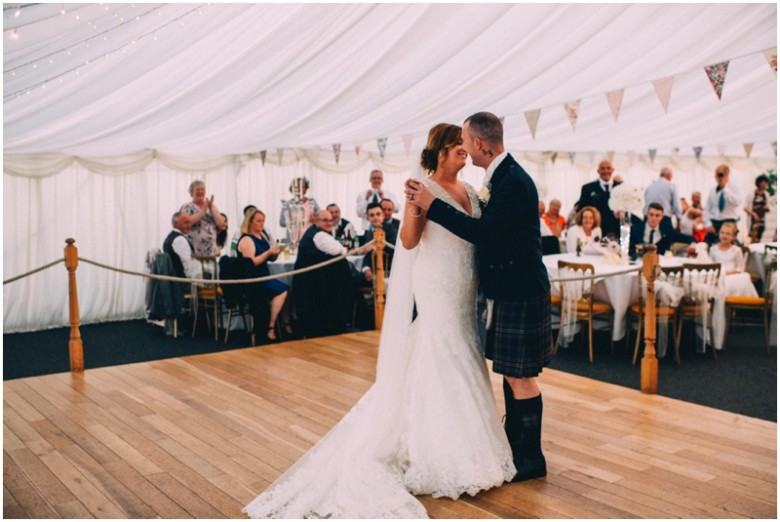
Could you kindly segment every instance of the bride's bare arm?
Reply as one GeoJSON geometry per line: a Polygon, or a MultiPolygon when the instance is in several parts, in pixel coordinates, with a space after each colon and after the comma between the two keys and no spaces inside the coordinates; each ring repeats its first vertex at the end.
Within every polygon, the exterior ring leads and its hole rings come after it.
{"type": "Polygon", "coordinates": [[[399,236],[403,244],[406,249],[411,249],[418,245],[424,227],[426,222],[426,214],[427,212],[407,201],[404,210],[405,214],[399,236]]]}

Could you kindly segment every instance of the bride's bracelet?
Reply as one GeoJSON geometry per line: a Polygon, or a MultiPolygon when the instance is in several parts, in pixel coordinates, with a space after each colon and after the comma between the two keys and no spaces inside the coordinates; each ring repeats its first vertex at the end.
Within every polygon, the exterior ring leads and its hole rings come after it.
{"type": "Polygon", "coordinates": [[[422,216],[423,212],[421,208],[418,207],[419,211],[419,213],[417,214],[413,214],[411,208],[407,209],[407,214],[412,217],[414,218],[418,218],[422,216]]]}

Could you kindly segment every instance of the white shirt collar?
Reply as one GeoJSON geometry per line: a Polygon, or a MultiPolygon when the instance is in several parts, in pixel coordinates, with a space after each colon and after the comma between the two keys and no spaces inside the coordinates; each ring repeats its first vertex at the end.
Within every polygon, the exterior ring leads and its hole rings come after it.
{"type": "Polygon", "coordinates": [[[508,151],[505,151],[500,154],[494,158],[485,171],[485,176],[483,186],[487,186],[489,184],[493,174],[497,168],[501,163],[508,155],[508,151]]]}

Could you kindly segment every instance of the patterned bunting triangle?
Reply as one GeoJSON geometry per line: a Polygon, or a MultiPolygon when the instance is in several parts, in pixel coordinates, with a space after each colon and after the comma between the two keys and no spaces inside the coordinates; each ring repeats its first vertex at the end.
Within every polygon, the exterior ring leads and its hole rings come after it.
{"type": "Polygon", "coordinates": [[[535,135],[540,115],[541,109],[534,110],[525,112],[525,116],[533,139],[535,139],[535,135]]]}
{"type": "Polygon", "coordinates": [[[614,149],[609,151],[607,151],[606,155],[608,160],[611,162],[613,162],[615,153],[614,149]]]}
{"type": "Polygon", "coordinates": [[[284,154],[284,149],[282,148],[278,148],[276,152],[277,152],[278,162],[279,160],[279,165],[282,165],[282,161],[284,154]]]}
{"type": "Polygon", "coordinates": [[[703,147],[699,146],[694,146],[693,149],[697,161],[700,160],[703,149],[703,147]]]}
{"type": "Polygon", "coordinates": [[[581,101],[580,99],[576,100],[569,101],[564,104],[564,108],[567,114],[569,120],[572,126],[572,130],[575,130],[581,101]]]}
{"type": "Polygon", "coordinates": [[[576,154],[576,152],[568,152],[568,154],[571,165],[574,165],[575,158],[576,154]]]}
{"type": "Polygon", "coordinates": [[[334,154],[335,163],[338,165],[339,163],[340,154],[341,150],[341,144],[339,143],[337,144],[333,144],[332,147],[334,154]]]}
{"type": "Polygon", "coordinates": [[[777,73],[777,48],[775,47],[770,49],[764,50],[763,52],[770,66],[775,73],[777,73]]]}
{"type": "Polygon", "coordinates": [[[743,144],[746,156],[746,158],[748,158],[749,160],[752,150],[754,144],[752,143],[746,143],[744,144],[743,144]]]}
{"type": "Polygon", "coordinates": [[[725,81],[725,77],[728,69],[729,61],[726,61],[707,66],[704,69],[719,99],[721,99],[723,89],[725,81]]]}
{"type": "Polygon", "coordinates": [[[673,76],[669,76],[661,79],[653,80],[652,83],[658,96],[664,110],[664,112],[668,112],[668,108],[673,82],[673,76]]]}
{"type": "Polygon", "coordinates": [[[355,145],[355,155],[359,157],[360,155],[361,149],[360,145],[355,145]]]}
{"type": "Polygon", "coordinates": [[[411,134],[407,134],[402,136],[402,139],[403,143],[407,156],[410,154],[412,141],[413,137],[411,134]]]}
{"type": "Polygon", "coordinates": [[[504,124],[505,118],[504,115],[503,117],[502,115],[499,119],[499,120],[503,127],[504,124]]]}
{"type": "Polygon", "coordinates": [[[264,151],[260,151],[260,155],[262,164],[264,167],[266,159],[267,151],[263,150],[264,151]]]}
{"type": "Polygon", "coordinates": [[[613,115],[615,121],[619,120],[618,119],[621,108],[624,93],[624,89],[620,89],[606,93],[606,98],[613,115]]]}
{"type": "Polygon", "coordinates": [[[558,155],[558,152],[553,152],[551,158],[552,164],[554,165],[558,155]]]}
{"type": "Polygon", "coordinates": [[[596,156],[596,152],[594,151],[588,151],[588,153],[587,153],[590,160],[590,163],[593,164],[595,160],[596,156]]]}
{"type": "Polygon", "coordinates": [[[654,161],[657,151],[657,149],[649,149],[648,151],[651,163],[651,165],[654,161]]]}
{"type": "Polygon", "coordinates": [[[384,137],[386,138],[379,138],[377,141],[381,159],[384,160],[384,157],[388,138],[384,137]]]}

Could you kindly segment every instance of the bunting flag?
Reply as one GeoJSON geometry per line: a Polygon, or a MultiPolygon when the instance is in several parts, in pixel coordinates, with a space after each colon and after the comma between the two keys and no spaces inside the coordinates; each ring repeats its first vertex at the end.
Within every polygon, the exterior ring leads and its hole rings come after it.
{"type": "Polygon", "coordinates": [[[541,109],[537,109],[532,111],[526,111],[525,116],[533,139],[535,139],[535,135],[537,128],[540,115],[541,109]]]}
{"type": "Polygon", "coordinates": [[[502,115],[499,119],[499,120],[503,127],[504,124],[505,118],[504,115],[503,117],[502,115]]]}
{"type": "Polygon", "coordinates": [[[407,134],[402,136],[402,139],[403,143],[407,156],[410,154],[413,136],[411,134],[407,134]]]}
{"type": "Polygon", "coordinates": [[[384,157],[388,138],[384,137],[386,138],[380,138],[377,140],[377,144],[379,149],[381,159],[384,160],[384,157]]]}
{"type": "Polygon", "coordinates": [[[558,155],[558,152],[553,152],[551,158],[552,164],[554,165],[558,155]]]}
{"type": "Polygon", "coordinates": [[[772,70],[777,74],[777,48],[776,47],[769,49],[763,51],[763,52],[772,70]]]}
{"type": "Polygon", "coordinates": [[[334,154],[335,162],[338,166],[339,162],[340,155],[341,149],[341,144],[339,143],[337,144],[333,144],[332,147],[334,154]]]}
{"type": "Polygon", "coordinates": [[[359,157],[360,155],[361,149],[360,145],[355,145],[355,153],[356,157],[359,157]]]}
{"type": "Polygon", "coordinates": [[[725,155],[725,151],[726,149],[725,145],[720,144],[720,145],[717,146],[717,149],[720,156],[722,157],[725,155]]]}
{"type": "Polygon", "coordinates": [[[673,158],[677,158],[679,154],[680,149],[677,147],[676,147],[672,149],[672,156],[673,158]]]}
{"type": "Polygon", "coordinates": [[[613,115],[615,121],[617,122],[621,108],[624,93],[624,89],[620,89],[606,93],[606,98],[613,115]]]}
{"type": "Polygon", "coordinates": [[[701,155],[703,150],[703,147],[699,146],[694,146],[693,149],[697,161],[700,160],[701,155]]]}
{"type": "Polygon", "coordinates": [[[593,164],[595,160],[596,156],[596,152],[594,151],[588,151],[588,153],[587,153],[590,160],[590,163],[593,164]]]}
{"type": "Polygon", "coordinates": [[[572,126],[572,130],[574,131],[576,126],[581,99],[573,100],[565,103],[564,108],[567,114],[569,120],[572,126]]]}
{"type": "Polygon", "coordinates": [[[652,165],[654,161],[656,155],[657,149],[649,149],[648,151],[651,163],[652,165]]]}
{"type": "Polygon", "coordinates": [[[721,99],[726,74],[728,69],[729,61],[726,61],[707,66],[704,69],[719,99],[721,99]]]}
{"type": "Polygon", "coordinates": [[[748,158],[749,160],[752,150],[754,144],[752,143],[746,143],[744,144],[743,144],[746,156],[746,158],[748,158]]]}
{"type": "Polygon", "coordinates": [[[277,152],[277,155],[279,163],[281,166],[284,153],[284,149],[282,148],[278,148],[276,152],[277,152]]]}
{"type": "Polygon", "coordinates": [[[576,152],[568,152],[568,154],[571,165],[574,165],[575,158],[576,154],[576,152]]]}
{"type": "Polygon", "coordinates": [[[664,112],[668,112],[668,106],[671,94],[673,80],[673,76],[663,78],[652,81],[656,93],[664,109],[664,112]]]}
{"type": "Polygon", "coordinates": [[[772,143],[773,152],[776,158],[777,155],[777,142],[775,141],[773,142],[772,143]]]}
{"type": "Polygon", "coordinates": [[[263,150],[261,152],[260,150],[260,155],[262,164],[264,167],[266,159],[267,151],[263,150]]]}
{"type": "Polygon", "coordinates": [[[611,150],[606,152],[607,159],[611,162],[613,162],[615,151],[613,150],[611,150]]]}

